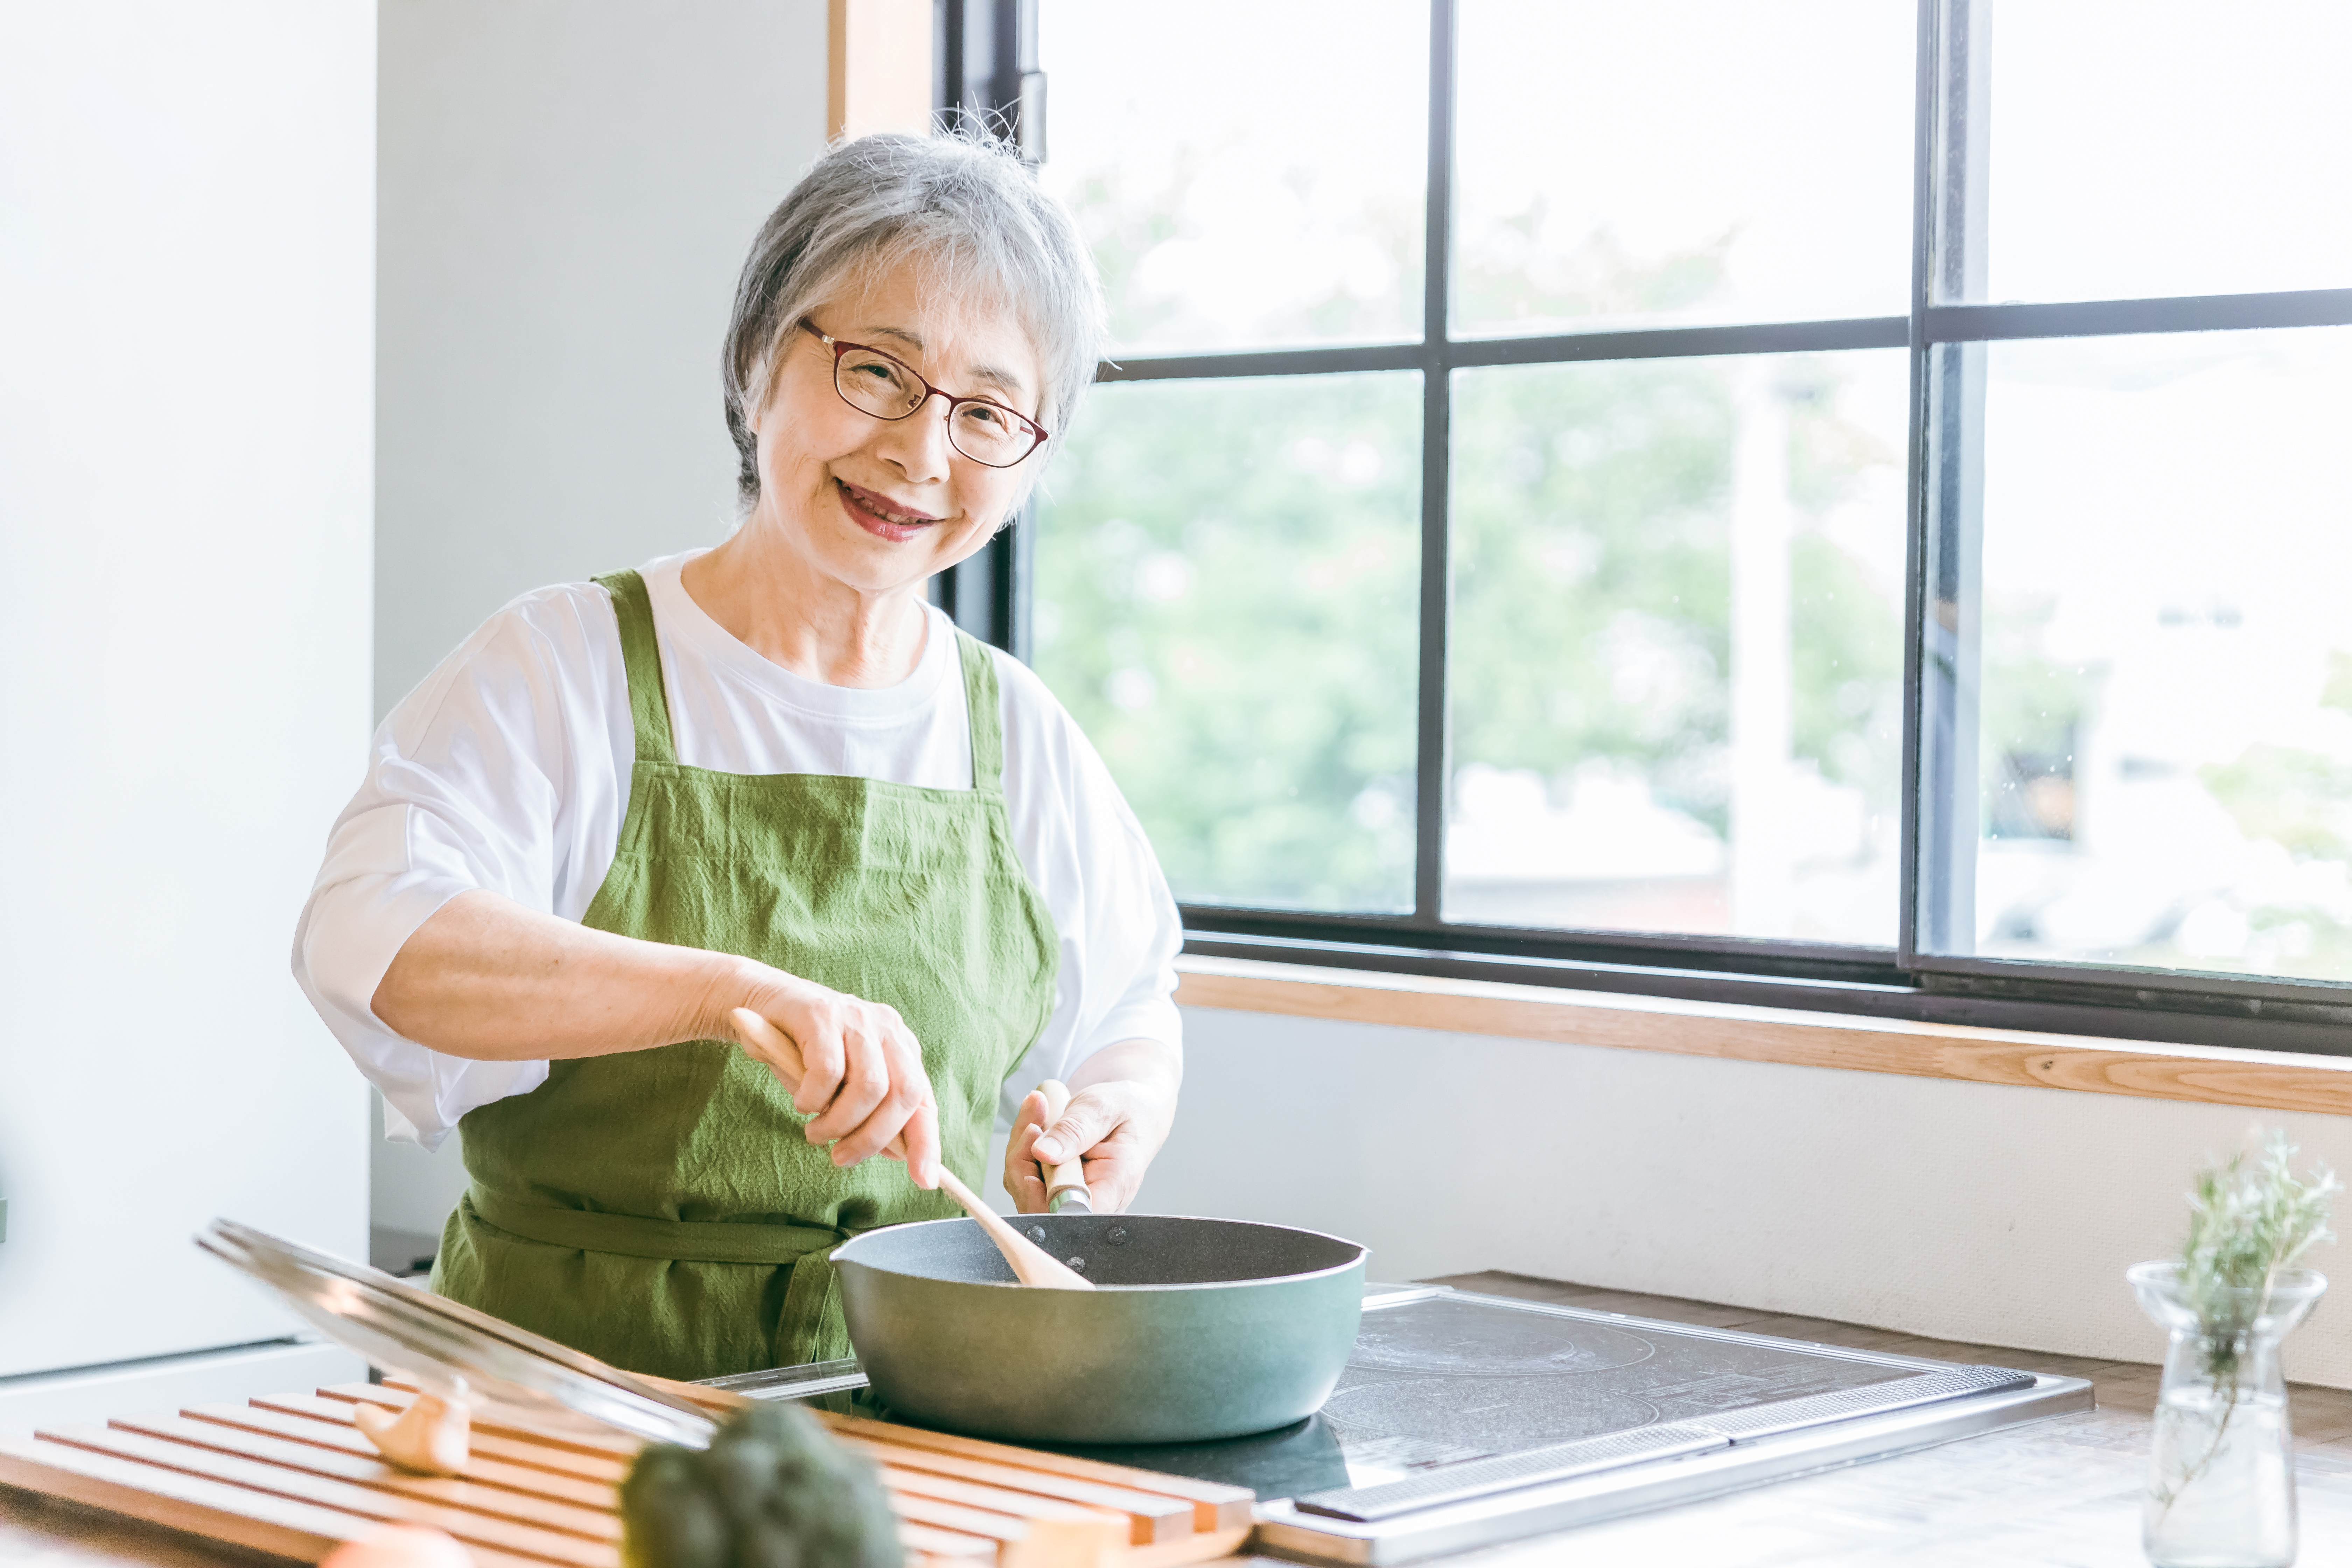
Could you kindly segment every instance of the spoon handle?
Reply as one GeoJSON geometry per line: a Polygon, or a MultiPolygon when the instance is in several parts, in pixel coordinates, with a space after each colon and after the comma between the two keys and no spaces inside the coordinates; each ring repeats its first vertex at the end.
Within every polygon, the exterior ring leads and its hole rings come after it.
{"type": "MultiPolygon", "coordinates": [[[[1092,1290],[1093,1284],[1020,1234],[941,1163],[940,1184],[989,1235],[1024,1285],[1092,1290]]],[[[789,1090],[795,1090],[805,1069],[796,1043],[763,1016],[750,1008],[736,1008],[730,1014],[741,1043],[757,1048],[789,1090]]],[[[905,1159],[903,1138],[895,1138],[884,1152],[905,1159]]]]}
{"type": "MultiPolygon", "coordinates": [[[[1074,1156],[1070,1161],[1045,1168],[1048,1212],[1093,1212],[1091,1195],[1084,1174],[1082,1160],[1074,1156]]],[[[1062,1081],[1049,1079],[1039,1085],[1039,1091],[1045,1098],[1045,1127],[1049,1128],[1066,1113],[1072,1095],[1062,1081]]]]}

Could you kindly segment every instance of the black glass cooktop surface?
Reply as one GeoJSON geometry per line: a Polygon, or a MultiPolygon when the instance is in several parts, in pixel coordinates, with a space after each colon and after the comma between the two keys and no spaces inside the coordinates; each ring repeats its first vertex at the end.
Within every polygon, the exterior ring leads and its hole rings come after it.
{"type": "Polygon", "coordinates": [[[1122,1463],[1249,1486],[1263,1499],[1384,1484],[1447,1467],[1546,1448],[1580,1439],[1744,1412],[1916,1378],[1929,1363],[1859,1358],[1832,1349],[1446,1292],[1416,1299],[1369,1301],[1355,1351],[1331,1398],[1314,1418],[1274,1433],[1208,1444],[1066,1449],[1122,1463]]]}
{"type": "MultiPolygon", "coordinates": [[[[1686,1442],[1692,1430],[1757,1435],[1988,1389],[2028,1377],[1449,1290],[1371,1287],[1354,1353],[1324,1409],[1306,1421],[1266,1434],[1199,1444],[1106,1447],[1030,1445],[1132,1466],[1246,1486],[1265,1500],[1386,1485],[1591,1439],[1669,1427],[1686,1442]]],[[[860,1414],[892,1418],[853,1377],[837,1378],[824,1403],[860,1414]]],[[[787,1396],[781,1372],[721,1381],[746,1393],[787,1396]]]]}

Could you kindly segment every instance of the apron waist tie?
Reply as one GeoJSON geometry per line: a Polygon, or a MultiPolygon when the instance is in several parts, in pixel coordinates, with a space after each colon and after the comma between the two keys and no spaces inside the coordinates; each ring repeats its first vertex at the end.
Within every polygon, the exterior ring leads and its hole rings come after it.
{"type": "Polygon", "coordinates": [[[460,1198],[483,1222],[525,1239],[556,1247],[669,1261],[780,1265],[794,1264],[809,1255],[827,1252],[847,1239],[845,1233],[821,1226],[741,1222],[689,1222],[551,1206],[494,1193],[476,1183],[460,1198]]]}

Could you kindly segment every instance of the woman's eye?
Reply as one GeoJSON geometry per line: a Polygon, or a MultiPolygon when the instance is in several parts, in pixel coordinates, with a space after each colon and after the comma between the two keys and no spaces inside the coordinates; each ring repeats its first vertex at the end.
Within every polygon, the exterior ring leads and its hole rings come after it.
{"type": "Polygon", "coordinates": [[[965,412],[968,419],[999,428],[1005,426],[1009,423],[1002,411],[987,405],[975,404],[965,405],[965,412]]]}

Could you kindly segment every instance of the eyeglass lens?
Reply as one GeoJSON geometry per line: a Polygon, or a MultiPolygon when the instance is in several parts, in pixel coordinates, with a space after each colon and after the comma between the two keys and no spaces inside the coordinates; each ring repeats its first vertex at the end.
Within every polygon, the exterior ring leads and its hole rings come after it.
{"type": "MultiPolygon", "coordinates": [[[[847,349],[836,358],[835,381],[840,395],[854,406],[882,419],[907,417],[926,399],[929,388],[903,366],[877,352],[847,349]]],[[[995,405],[979,402],[961,402],[952,406],[948,437],[957,450],[982,464],[1003,467],[1021,460],[1037,443],[1033,428],[995,405]]]]}

